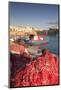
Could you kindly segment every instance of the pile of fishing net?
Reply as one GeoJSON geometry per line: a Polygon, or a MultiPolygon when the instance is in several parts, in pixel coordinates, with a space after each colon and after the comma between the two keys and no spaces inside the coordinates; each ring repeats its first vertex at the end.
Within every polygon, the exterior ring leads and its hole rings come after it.
{"type": "Polygon", "coordinates": [[[34,86],[49,85],[55,85],[59,84],[59,76],[58,67],[59,69],[58,63],[59,61],[57,57],[47,50],[46,50],[42,52],[43,54],[35,59],[31,62],[29,64],[25,64],[27,65],[23,68],[22,69],[18,69],[13,78],[11,78],[11,82],[13,87],[17,87],[30,86],[34,86]]]}

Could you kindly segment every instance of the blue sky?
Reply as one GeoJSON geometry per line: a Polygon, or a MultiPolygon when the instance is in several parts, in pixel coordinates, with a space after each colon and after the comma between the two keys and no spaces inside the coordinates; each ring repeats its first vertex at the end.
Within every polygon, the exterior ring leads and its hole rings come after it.
{"type": "Polygon", "coordinates": [[[50,23],[54,23],[54,25],[56,25],[58,21],[58,5],[54,5],[48,4],[50,5],[46,4],[38,4],[26,3],[22,3],[10,2],[9,5],[9,13],[10,25],[25,25],[23,26],[29,25],[35,27],[46,29],[51,26],[53,25],[50,23]]]}

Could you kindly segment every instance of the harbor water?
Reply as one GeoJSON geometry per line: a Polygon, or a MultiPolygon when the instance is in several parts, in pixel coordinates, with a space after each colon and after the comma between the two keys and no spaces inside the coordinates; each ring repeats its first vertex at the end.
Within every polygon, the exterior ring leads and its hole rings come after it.
{"type": "Polygon", "coordinates": [[[59,54],[59,39],[58,35],[54,36],[47,36],[49,37],[48,44],[45,46],[42,47],[45,48],[50,49],[48,50],[57,55],[59,54]]]}

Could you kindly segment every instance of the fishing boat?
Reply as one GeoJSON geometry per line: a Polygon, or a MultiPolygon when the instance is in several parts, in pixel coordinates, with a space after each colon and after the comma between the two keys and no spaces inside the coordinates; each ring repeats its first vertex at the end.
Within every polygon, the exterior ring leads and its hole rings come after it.
{"type": "Polygon", "coordinates": [[[36,46],[34,45],[39,45],[48,43],[48,36],[42,35],[37,35],[33,36],[35,35],[30,35],[29,38],[26,39],[26,37],[24,40],[26,44],[32,45],[36,46]]]}

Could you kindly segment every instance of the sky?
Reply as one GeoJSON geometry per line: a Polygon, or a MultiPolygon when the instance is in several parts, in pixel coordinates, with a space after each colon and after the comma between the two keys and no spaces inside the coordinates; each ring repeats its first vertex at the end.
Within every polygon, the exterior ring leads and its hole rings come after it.
{"type": "Polygon", "coordinates": [[[10,25],[13,25],[18,26],[16,25],[21,26],[22,25],[27,26],[27,25],[38,28],[47,29],[52,26],[57,26],[58,22],[58,5],[48,4],[40,4],[26,3],[21,3],[13,2],[9,2],[9,19],[10,25]]]}

